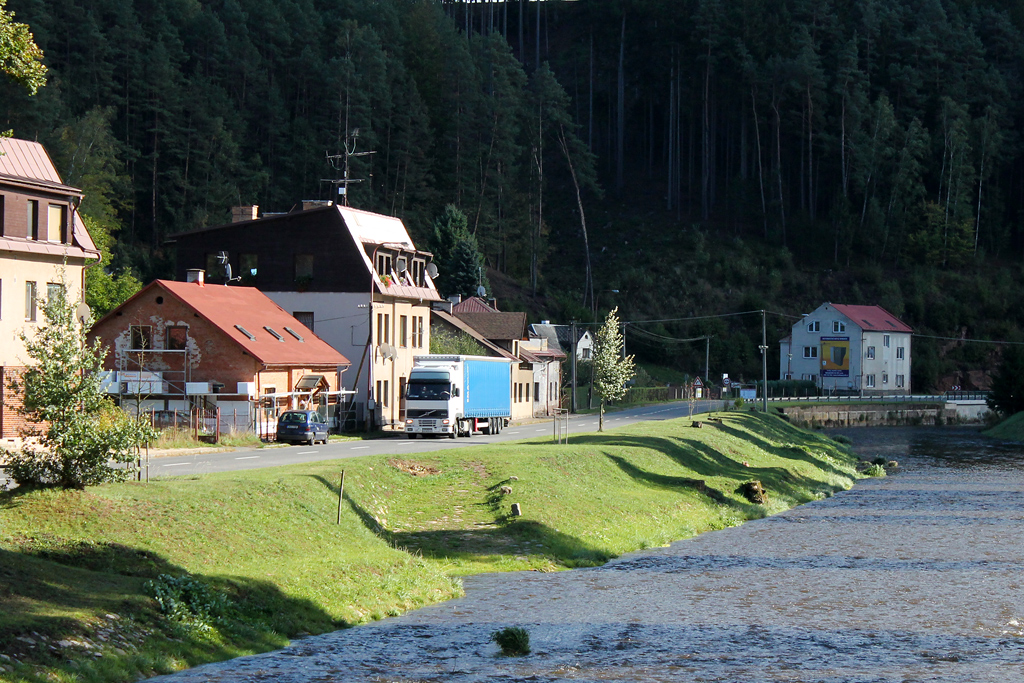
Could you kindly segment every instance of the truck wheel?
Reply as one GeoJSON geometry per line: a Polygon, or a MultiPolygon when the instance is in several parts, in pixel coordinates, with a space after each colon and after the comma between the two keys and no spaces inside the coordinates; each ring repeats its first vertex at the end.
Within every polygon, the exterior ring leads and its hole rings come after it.
{"type": "Polygon", "coordinates": [[[453,431],[449,433],[449,438],[451,439],[455,439],[457,434],[456,435],[456,431],[453,431]]]}

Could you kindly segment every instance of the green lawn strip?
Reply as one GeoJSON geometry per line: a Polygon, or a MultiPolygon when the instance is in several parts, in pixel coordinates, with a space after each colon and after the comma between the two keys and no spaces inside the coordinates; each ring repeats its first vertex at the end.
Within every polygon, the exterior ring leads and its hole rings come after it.
{"type": "Polygon", "coordinates": [[[626,551],[657,545],[764,516],[852,485],[855,459],[839,444],[770,416],[733,412],[694,430],[689,419],[641,423],[601,434],[581,434],[558,446],[543,439],[422,454],[374,457],[96,487],[83,492],[36,491],[0,498],[0,651],[22,662],[4,675],[12,681],[121,681],[284,645],[287,637],[365,622],[459,595],[458,575],[521,569],[555,570],[600,564],[626,551]],[[226,595],[231,607],[207,628],[163,617],[142,586],[160,574],[187,574],[226,595]],[[768,505],[754,505],[735,492],[740,483],[760,479],[770,496],[768,505]],[[339,472],[347,471],[341,525],[337,524],[339,472]],[[87,643],[49,650],[49,645],[63,639],[87,643]],[[522,516],[512,517],[512,503],[520,504],[522,516]],[[18,637],[37,640],[35,648],[18,637]]]}
{"type": "Polygon", "coordinates": [[[1014,441],[1024,441],[1024,411],[1013,415],[991,428],[983,431],[984,435],[1000,439],[1014,441]]]}

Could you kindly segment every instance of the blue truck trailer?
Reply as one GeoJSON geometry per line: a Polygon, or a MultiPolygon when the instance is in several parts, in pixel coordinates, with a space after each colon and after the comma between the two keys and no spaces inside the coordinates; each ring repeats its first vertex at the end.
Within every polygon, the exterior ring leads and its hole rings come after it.
{"type": "Polygon", "coordinates": [[[505,358],[435,354],[414,357],[414,365],[407,381],[405,430],[409,438],[416,438],[422,435],[470,436],[474,433],[498,434],[511,417],[512,361],[505,358]]]}

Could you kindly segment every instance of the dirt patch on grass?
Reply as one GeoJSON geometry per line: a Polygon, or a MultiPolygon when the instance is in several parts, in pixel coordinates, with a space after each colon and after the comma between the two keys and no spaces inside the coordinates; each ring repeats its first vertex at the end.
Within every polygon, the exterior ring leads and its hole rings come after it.
{"type": "Polygon", "coordinates": [[[434,466],[410,461],[392,458],[388,462],[389,465],[400,471],[417,477],[430,476],[440,474],[441,470],[434,466]]]}
{"type": "Polygon", "coordinates": [[[485,465],[480,462],[468,462],[464,464],[464,468],[474,472],[481,477],[484,478],[488,476],[488,472],[485,465]]]}

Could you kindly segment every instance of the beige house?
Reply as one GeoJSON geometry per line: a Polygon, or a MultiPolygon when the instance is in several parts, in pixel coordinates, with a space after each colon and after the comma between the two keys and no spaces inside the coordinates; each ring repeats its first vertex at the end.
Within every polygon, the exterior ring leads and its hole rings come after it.
{"type": "Polygon", "coordinates": [[[9,378],[23,370],[27,361],[24,345],[20,337],[23,332],[30,335],[36,327],[44,322],[41,306],[48,293],[65,286],[72,301],[84,301],[85,268],[98,262],[100,257],[76,208],[82,197],[80,190],[64,184],[46,150],[38,142],[0,137],[0,439],[11,440],[18,438],[24,425],[16,410],[21,400],[7,388],[9,378]]]}
{"type": "Polygon", "coordinates": [[[184,280],[188,269],[205,269],[207,282],[213,285],[237,278],[257,288],[351,361],[353,369],[344,376],[345,389],[354,391],[348,426],[368,424],[386,428],[402,428],[403,394],[414,356],[429,353],[430,304],[441,299],[430,277],[432,254],[416,249],[401,219],[323,202],[307,202],[288,213],[253,218],[257,211],[236,212],[237,222],[173,236],[177,251],[177,279],[184,280]]]}

